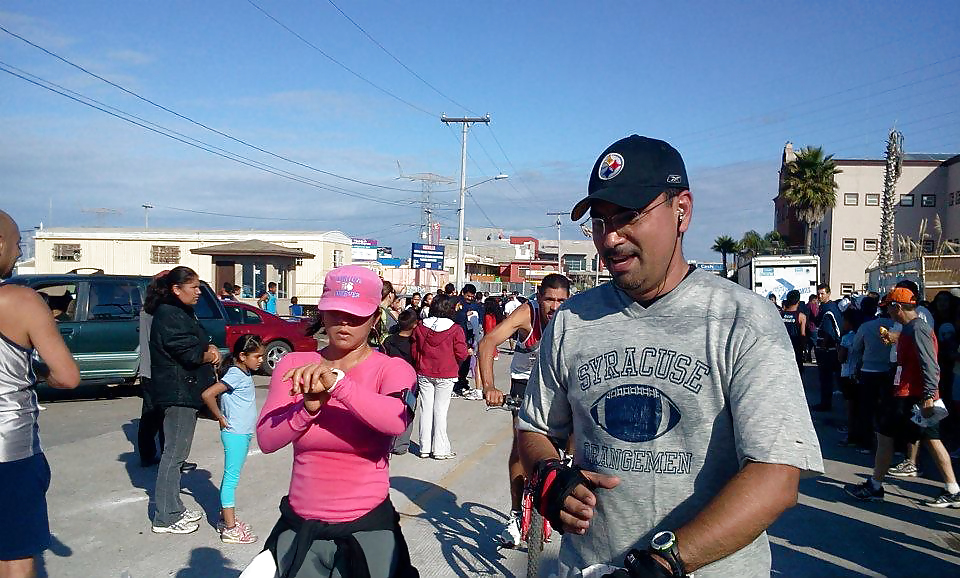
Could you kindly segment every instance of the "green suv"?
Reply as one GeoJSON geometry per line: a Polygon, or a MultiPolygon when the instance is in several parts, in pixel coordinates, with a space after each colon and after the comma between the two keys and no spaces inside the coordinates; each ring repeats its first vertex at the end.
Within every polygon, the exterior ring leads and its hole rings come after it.
{"type": "MultiPolygon", "coordinates": [[[[60,333],[78,365],[82,380],[87,383],[116,383],[120,381],[132,383],[139,374],[139,318],[150,277],[117,275],[68,273],[64,274],[40,274],[15,276],[6,281],[34,288],[46,300],[57,323],[60,333]]],[[[226,313],[221,302],[207,284],[201,283],[201,297],[194,309],[197,316],[212,340],[222,351],[226,353],[226,313]]]]}

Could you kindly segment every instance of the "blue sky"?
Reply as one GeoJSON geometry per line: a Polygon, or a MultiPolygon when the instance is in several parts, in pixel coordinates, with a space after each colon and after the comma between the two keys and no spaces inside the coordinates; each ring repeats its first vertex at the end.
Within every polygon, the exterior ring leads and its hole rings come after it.
{"type": "MultiPolygon", "coordinates": [[[[0,26],[122,87],[224,135],[217,134],[144,102],[0,30],[0,204],[26,229],[43,222],[47,226],[143,226],[143,203],[152,202],[151,227],[341,230],[351,236],[376,238],[405,256],[417,238],[419,183],[398,179],[398,160],[405,173],[431,172],[460,179],[459,128],[446,127],[438,117],[491,114],[491,126],[474,125],[468,138],[468,185],[505,172],[511,179],[477,185],[466,203],[466,226],[499,226],[509,233],[555,238],[553,211],[568,211],[583,194],[597,154],[615,140],[634,132],[668,140],[684,155],[695,199],[693,226],[685,242],[688,259],[717,260],[709,248],[716,235],[772,230],[779,161],[784,142],[820,146],[838,158],[880,157],[888,129],[895,123],[904,134],[906,152],[960,152],[960,3],[952,2],[621,2],[388,2],[225,0],[145,2],[43,2],[8,0],[0,5],[0,26]],[[5,70],[57,85],[149,123],[295,178],[298,182],[223,158],[124,121],[29,83],[5,70]],[[97,218],[92,208],[114,208],[118,213],[97,218]],[[380,187],[340,179],[326,172],[380,187]]],[[[455,185],[440,185],[434,195],[445,236],[456,235],[455,185]]],[[[564,219],[563,238],[583,238],[577,226],[564,219]]]]}

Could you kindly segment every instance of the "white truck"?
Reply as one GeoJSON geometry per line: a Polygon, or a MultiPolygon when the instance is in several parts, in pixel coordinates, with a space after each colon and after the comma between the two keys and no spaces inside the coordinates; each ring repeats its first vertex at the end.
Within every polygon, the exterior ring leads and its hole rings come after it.
{"type": "Polygon", "coordinates": [[[782,302],[787,292],[795,289],[800,292],[801,300],[805,302],[811,294],[815,294],[819,278],[819,255],[791,255],[785,256],[765,255],[749,257],[738,262],[737,283],[765,297],[772,293],[776,295],[778,303],[782,302]]]}

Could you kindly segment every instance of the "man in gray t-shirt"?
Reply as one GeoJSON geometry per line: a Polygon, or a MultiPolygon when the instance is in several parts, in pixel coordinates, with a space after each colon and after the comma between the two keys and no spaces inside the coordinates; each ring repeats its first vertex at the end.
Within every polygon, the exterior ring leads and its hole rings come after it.
{"type": "Polygon", "coordinates": [[[681,155],[667,143],[635,135],[614,143],[597,159],[587,195],[571,212],[575,221],[590,210],[595,244],[614,281],[568,299],[545,331],[520,418],[520,453],[526,469],[539,484],[540,509],[565,530],[560,553],[560,577],[574,577],[595,564],[623,566],[630,550],[631,576],[669,576],[695,572],[698,578],[718,576],[756,577],[770,575],[771,561],[765,529],[796,501],[798,479],[824,471],[791,345],[778,315],[765,299],[726,280],[687,266],[680,246],[692,212],[692,200],[681,155]],[[569,483],[576,475],[549,459],[557,456],[550,439],[574,434],[576,463],[588,483],[569,483]]]}

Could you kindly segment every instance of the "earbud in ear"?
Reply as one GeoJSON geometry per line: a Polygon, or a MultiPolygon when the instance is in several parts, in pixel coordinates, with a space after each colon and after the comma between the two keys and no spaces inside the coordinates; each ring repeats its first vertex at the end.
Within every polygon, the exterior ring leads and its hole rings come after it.
{"type": "Polygon", "coordinates": [[[678,211],[678,221],[682,223],[685,213],[683,210],[679,210],[681,211],[678,211]]]}

